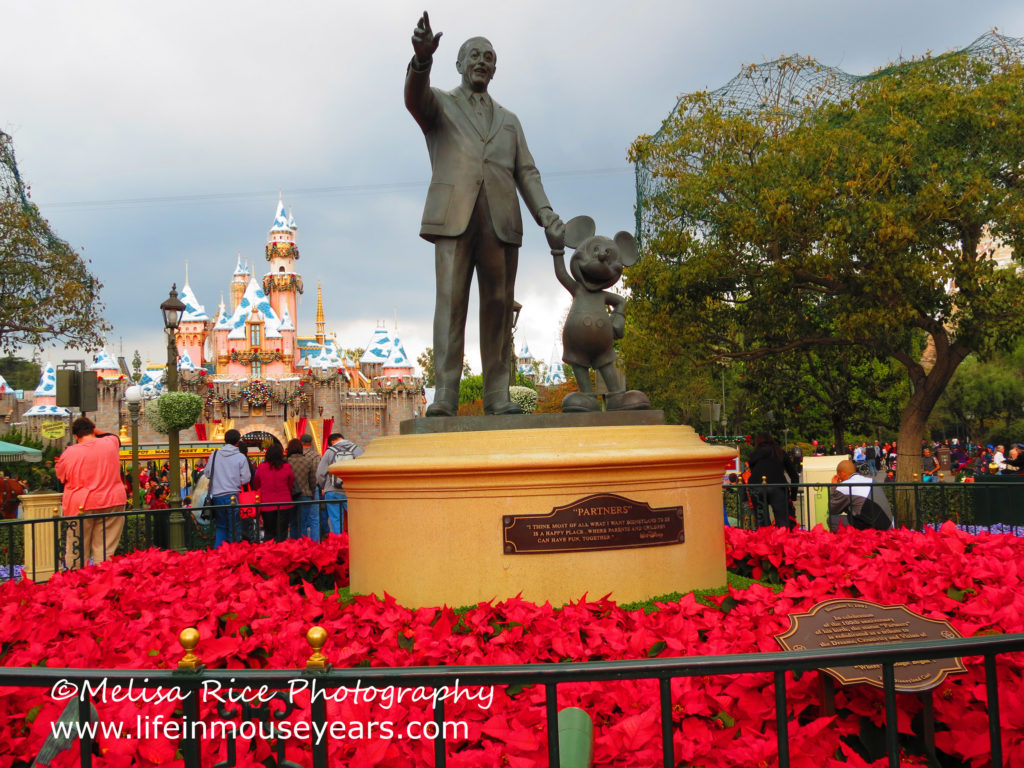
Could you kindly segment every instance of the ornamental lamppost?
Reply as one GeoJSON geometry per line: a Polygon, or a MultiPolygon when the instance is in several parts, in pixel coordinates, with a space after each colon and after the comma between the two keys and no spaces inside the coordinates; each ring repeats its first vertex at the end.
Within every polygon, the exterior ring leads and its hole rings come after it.
{"type": "Polygon", "coordinates": [[[124,394],[128,409],[131,425],[131,438],[132,446],[131,451],[132,473],[132,509],[140,509],[142,505],[139,481],[138,448],[138,425],[142,395],[142,388],[136,384],[127,388],[124,394]]]}
{"type": "MultiPolygon", "coordinates": [[[[178,298],[175,282],[170,291],[168,299],[161,303],[160,308],[163,315],[167,338],[167,373],[166,386],[168,392],[176,392],[178,388],[177,351],[175,332],[180,323],[181,317],[187,307],[178,298]]],[[[180,478],[179,433],[175,428],[168,435],[169,460],[170,466],[168,495],[174,508],[181,507],[180,478]]]]}

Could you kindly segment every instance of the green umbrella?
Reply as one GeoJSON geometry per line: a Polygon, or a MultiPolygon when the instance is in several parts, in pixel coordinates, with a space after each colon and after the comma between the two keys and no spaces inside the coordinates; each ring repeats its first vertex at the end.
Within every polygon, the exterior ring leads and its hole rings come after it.
{"type": "Polygon", "coordinates": [[[42,451],[29,447],[0,441],[0,462],[11,462],[24,461],[32,463],[36,463],[42,461],[42,451]]]}

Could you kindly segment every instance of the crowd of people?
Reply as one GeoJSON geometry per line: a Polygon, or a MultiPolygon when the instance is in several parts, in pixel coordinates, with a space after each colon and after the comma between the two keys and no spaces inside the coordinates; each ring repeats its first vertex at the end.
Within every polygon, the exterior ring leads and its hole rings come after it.
{"type": "MultiPolygon", "coordinates": [[[[303,537],[316,541],[344,530],[347,501],[342,480],[329,473],[330,464],[359,456],[364,451],[339,433],[329,434],[323,457],[316,452],[310,434],[284,444],[275,439],[267,446],[262,463],[254,465],[237,429],[226,432],[224,445],[193,469],[187,489],[195,494],[175,503],[168,495],[170,463],[159,467],[152,461],[139,473],[139,485],[145,509],[158,510],[195,506],[209,512],[214,525],[214,547],[230,541],[282,540],[303,537]]],[[[98,429],[90,419],[81,416],[70,425],[74,443],[63,450],[55,464],[55,474],[62,497],[62,514],[69,519],[65,561],[67,569],[108,560],[119,546],[125,520],[122,512],[132,508],[132,477],[122,469],[118,436],[98,429]]],[[[25,491],[24,483],[0,474],[3,515],[17,516],[18,496],[25,491]]]]}
{"type": "Polygon", "coordinates": [[[341,433],[330,433],[323,456],[317,454],[310,435],[288,441],[287,446],[275,439],[267,446],[263,460],[257,468],[247,456],[239,431],[231,428],[225,435],[225,445],[211,454],[200,472],[208,483],[204,498],[192,498],[193,505],[212,509],[216,548],[230,541],[252,541],[306,538],[316,541],[343,532],[347,503],[342,481],[329,473],[329,466],[337,461],[357,458],[363,451],[341,433]]]}
{"type": "MultiPolygon", "coordinates": [[[[831,481],[829,512],[829,527],[834,530],[843,525],[868,528],[890,528],[893,524],[893,515],[887,496],[879,489],[871,489],[874,483],[895,483],[898,453],[897,441],[877,441],[846,445],[845,458],[839,461],[831,481]]],[[[798,445],[786,452],[770,434],[755,435],[742,472],[726,474],[723,486],[748,485],[737,497],[759,524],[796,528],[796,485],[801,482],[803,451],[798,445]]],[[[911,458],[916,479],[923,482],[959,479],[967,483],[988,475],[1024,475],[1024,442],[1010,445],[977,445],[954,438],[940,441],[922,441],[920,450],[911,458]]],[[[813,455],[843,456],[833,443],[826,455],[823,444],[813,441],[813,455]]]]}

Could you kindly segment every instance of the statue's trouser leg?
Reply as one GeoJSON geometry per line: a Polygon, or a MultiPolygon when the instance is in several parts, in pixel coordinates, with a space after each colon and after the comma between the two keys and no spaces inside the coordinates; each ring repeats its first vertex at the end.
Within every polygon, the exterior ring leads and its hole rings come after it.
{"type": "Polygon", "coordinates": [[[445,405],[454,412],[458,406],[459,383],[461,378],[463,362],[465,327],[473,268],[471,237],[469,232],[458,238],[436,238],[435,245],[436,294],[433,333],[435,376],[436,388],[434,402],[445,405]]]}
{"type": "Polygon", "coordinates": [[[509,376],[512,351],[511,324],[518,256],[518,247],[503,243],[497,238],[488,218],[480,223],[477,256],[477,281],[480,300],[480,343],[484,392],[483,397],[484,412],[488,413],[509,403],[509,376]]]}
{"type": "Polygon", "coordinates": [[[482,188],[465,232],[457,238],[437,238],[435,242],[435,265],[437,281],[434,326],[434,351],[436,382],[435,402],[442,402],[454,408],[458,406],[458,391],[463,362],[465,329],[472,272],[476,269],[480,302],[480,338],[485,410],[508,403],[508,369],[511,353],[511,309],[514,302],[514,286],[518,260],[518,247],[503,243],[497,236],[491,223],[486,195],[482,188]]]}

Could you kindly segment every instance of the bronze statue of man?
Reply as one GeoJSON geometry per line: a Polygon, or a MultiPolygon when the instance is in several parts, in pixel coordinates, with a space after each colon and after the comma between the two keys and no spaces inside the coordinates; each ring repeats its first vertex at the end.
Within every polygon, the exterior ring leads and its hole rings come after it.
{"type": "Polygon", "coordinates": [[[486,91],[496,69],[496,55],[490,42],[481,37],[470,38],[460,48],[456,65],[463,82],[451,92],[430,87],[429,73],[442,33],[433,34],[425,12],[412,35],[414,55],[408,67],[405,85],[405,104],[424,132],[433,171],[421,224],[420,236],[435,244],[436,297],[433,334],[436,391],[433,404],[427,409],[427,416],[453,416],[457,413],[470,285],[475,270],[480,298],[480,338],[484,392],[483,403],[485,414],[521,414],[520,408],[510,400],[508,390],[514,284],[523,230],[517,188],[536,221],[548,231],[559,232],[565,227],[549,203],[517,117],[494,101],[486,91]]]}

